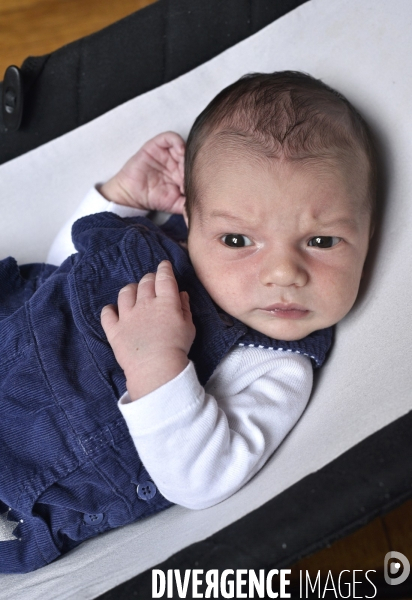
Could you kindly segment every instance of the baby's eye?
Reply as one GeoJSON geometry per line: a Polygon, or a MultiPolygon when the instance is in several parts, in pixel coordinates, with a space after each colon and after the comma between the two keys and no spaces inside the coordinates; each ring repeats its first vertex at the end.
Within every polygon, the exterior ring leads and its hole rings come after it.
{"type": "Polygon", "coordinates": [[[252,245],[252,241],[246,236],[242,234],[225,234],[221,239],[225,245],[235,248],[236,247],[243,247],[252,245]]]}
{"type": "Polygon", "coordinates": [[[315,237],[310,239],[308,243],[308,245],[313,247],[320,248],[329,248],[337,244],[341,239],[342,238],[331,236],[317,236],[315,237]]]}

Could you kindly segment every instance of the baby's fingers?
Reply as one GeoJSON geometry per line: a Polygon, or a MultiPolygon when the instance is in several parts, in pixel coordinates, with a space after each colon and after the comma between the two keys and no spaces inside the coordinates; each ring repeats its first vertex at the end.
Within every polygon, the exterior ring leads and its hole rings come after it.
{"type": "Polygon", "coordinates": [[[179,294],[178,286],[174,275],[172,267],[170,262],[164,259],[158,266],[155,282],[155,292],[157,297],[173,297],[178,298],[179,294]]]}
{"type": "Polygon", "coordinates": [[[116,307],[113,305],[107,305],[102,308],[101,314],[101,324],[106,335],[109,338],[111,330],[117,325],[119,319],[116,307]]]}
{"type": "Polygon", "coordinates": [[[185,143],[183,139],[180,135],[172,131],[168,131],[157,135],[150,141],[155,142],[158,146],[167,150],[171,153],[172,157],[176,160],[185,153],[185,143]]]}
{"type": "Polygon", "coordinates": [[[136,283],[131,283],[123,287],[119,292],[118,297],[118,301],[119,313],[121,314],[122,311],[131,309],[135,306],[136,300],[137,289],[138,287],[136,283]]]}
{"type": "MultiPolygon", "coordinates": [[[[172,205],[168,207],[168,212],[176,214],[183,214],[183,210],[185,205],[186,197],[182,195],[180,195],[172,205]]],[[[180,191],[183,192],[182,188],[180,191]]]]}
{"type": "Polygon", "coordinates": [[[189,296],[187,292],[183,291],[184,292],[180,292],[180,297],[183,315],[185,321],[192,321],[192,317],[190,307],[189,296]]]}
{"type": "Polygon", "coordinates": [[[150,298],[155,298],[155,273],[147,273],[140,279],[137,292],[139,300],[150,298]]]}

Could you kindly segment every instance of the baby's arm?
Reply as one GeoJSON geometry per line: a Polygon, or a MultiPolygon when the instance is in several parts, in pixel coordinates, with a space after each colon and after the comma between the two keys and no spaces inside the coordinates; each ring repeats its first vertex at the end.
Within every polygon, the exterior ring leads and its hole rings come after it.
{"type": "Polygon", "coordinates": [[[163,385],[175,377],[185,369],[189,362],[187,355],[195,337],[195,328],[192,321],[187,292],[179,292],[170,261],[162,261],[158,267],[157,273],[146,274],[138,284],[130,284],[120,290],[117,309],[111,305],[104,307],[101,316],[102,325],[117,360],[125,373],[127,389],[131,398],[137,400],[163,385]]]}
{"type": "Polygon", "coordinates": [[[299,354],[255,348],[234,348],[224,359],[204,389],[199,383],[192,362],[173,380],[136,402],[128,403],[127,394],[118,404],[125,419],[139,455],[162,494],[171,501],[192,509],[207,508],[226,499],[245,485],[263,466],[293,427],[306,407],[312,384],[312,367],[309,359],[299,354]]]}
{"type": "Polygon", "coordinates": [[[182,212],[185,199],[183,195],[183,176],[185,143],[182,138],[174,132],[165,132],[156,136],[144,144],[142,148],[131,158],[117,174],[104,184],[91,189],[72,216],[63,226],[56,237],[49,251],[47,263],[58,265],[68,256],[76,251],[71,239],[71,232],[72,226],[76,220],[87,215],[105,211],[113,212],[122,217],[145,216],[151,210],[178,213],[182,212]]]}
{"type": "Polygon", "coordinates": [[[165,261],[159,265],[157,275],[145,276],[138,285],[130,285],[120,291],[118,313],[112,305],[102,310],[102,325],[119,363],[125,371],[128,393],[119,403],[139,455],[163,495],[173,502],[192,508],[204,508],[224,500],[241,488],[260,469],[297,421],[306,406],[312,386],[312,367],[309,359],[298,354],[255,348],[233,349],[217,368],[205,390],[199,383],[193,365],[186,357],[195,336],[185,293],[179,295],[170,264],[165,261]]]}

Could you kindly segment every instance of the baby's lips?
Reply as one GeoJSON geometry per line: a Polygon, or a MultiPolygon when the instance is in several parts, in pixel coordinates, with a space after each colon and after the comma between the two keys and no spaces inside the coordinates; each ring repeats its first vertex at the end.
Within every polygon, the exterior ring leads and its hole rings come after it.
{"type": "Polygon", "coordinates": [[[299,304],[293,303],[276,303],[274,304],[263,308],[263,310],[270,311],[277,311],[275,310],[284,311],[298,311],[307,312],[308,310],[307,308],[299,304]]]}

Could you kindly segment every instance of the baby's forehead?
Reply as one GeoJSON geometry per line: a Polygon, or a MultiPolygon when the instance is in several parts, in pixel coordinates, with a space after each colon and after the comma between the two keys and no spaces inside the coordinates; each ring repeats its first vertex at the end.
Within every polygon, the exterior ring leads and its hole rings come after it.
{"type": "Polygon", "coordinates": [[[343,185],[346,180],[350,180],[355,185],[362,186],[367,177],[368,165],[366,157],[360,152],[348,152],[346,148],[325,148],[323,152],[290,156],[283,152],[270,153],[261,148],[259,144],[255,144],[239,136],[232,136],[228,138],[218,139],[211,137],[200,150],[196,162],[196,178],[200,184],[203,180],[206,184],[217,175],[230,177],[231,173],[241,172],[246,169],[255,173],[271,171],[275,177],[286,172],[292,175],[295,171],[308,176],[308,180],[313,173],[321,177],[335,176],[341,179],[343,185]]]}
{"type": "Polygon", "coordinates": [[[208,152],[200,162],[197,177],[197,188],[198,201],[193,208],[202,220],[213,212],[218,214],[226,211],[242,213],[244,218],[251,217],[259,210],[260,216],[255,219],[260,220],[271,213],[273,204],[271,200],[275,201],[277,207],[283,206],[287,207],[288,203],[300,199],[303,210],[314,217],[323,215],[329,218],[335,212],[344,212],[346,216],[370,210],[367,200],[368,183],[365,169],[335,152],[324,156],[316,156],[299,160],[290,160],[283,156],[275,157],[245,150],[245,146],[233,144],[224,148],[214,148],[215,152],[208,152]],[[254,205],[259,197],[259,208],[254,205]],[[217,198],[220,206],[215,206],[217,198]]]}

